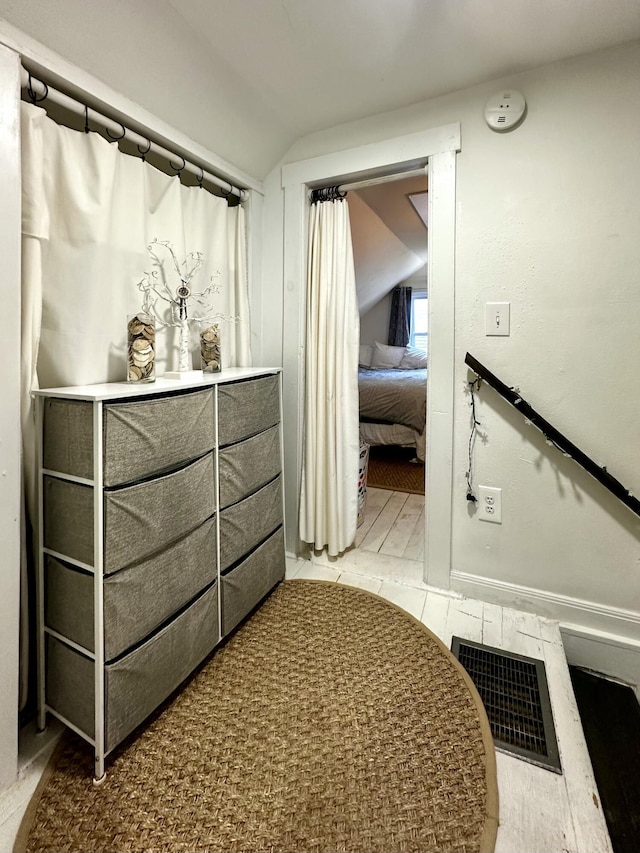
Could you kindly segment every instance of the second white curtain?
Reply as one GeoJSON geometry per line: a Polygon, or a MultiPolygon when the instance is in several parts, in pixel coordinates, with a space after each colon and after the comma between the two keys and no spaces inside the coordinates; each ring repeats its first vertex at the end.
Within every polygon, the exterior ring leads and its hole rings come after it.
{"type": "Polygon", "coordinates": [[[359,336],[359,321],[348,205],[345,200],[316,203],[311,207],[308,251],[304,445],[300,513],[300,538],[318,550],[326,548],[330,556],[338,555],[353,544],[356,535],[359,452],[357,364],[359,336]]]}

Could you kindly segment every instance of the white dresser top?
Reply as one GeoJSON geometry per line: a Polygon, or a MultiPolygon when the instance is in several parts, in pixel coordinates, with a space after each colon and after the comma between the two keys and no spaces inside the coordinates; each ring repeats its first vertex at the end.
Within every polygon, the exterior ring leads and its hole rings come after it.
{"type": "Polygon", "coordinates": [[[219,373],[198,375],[195,379],[187,380],[158,378],[155,382],[135,383],[125,381],[119,382],[57,388],[36,389],[31,393],[39,396],[91,401],[134,398],[169,392],[200,388],[272,374],[280,373],[282,369],[278,367],[236,367],[224,369],[219,373]]]}

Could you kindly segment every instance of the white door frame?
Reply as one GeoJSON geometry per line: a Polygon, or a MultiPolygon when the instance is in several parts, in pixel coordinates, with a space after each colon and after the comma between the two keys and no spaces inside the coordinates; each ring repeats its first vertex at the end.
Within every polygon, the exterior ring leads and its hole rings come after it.
{"type": "Polygon", "coordinates": [[[2,556],[2,570],[0,574],[0,674],[2,689],[0,696],[0,792],[15,781],[18,770],[19,629],[20,597],[20,525],[22,494],[21,456],[22,452],[21,423],[21,173],[20,146],[20,56],[0,43],[0,153],[3,165],[0,174],[0,196],[2,200],[0,219],[0,255],[2,259],[2,275],[0,279],[0,299],[3,307],[0,313],[0,334],[2,338],[2,371],[0,375],[0,391],[3,403],[0,412],[0,552],[2,556]]]}
{"type": "Polygon", "coordinates": [[[300,550],[298,520],[301,477],[304,385],[308,193],[310,186],[342,183],[425,167],[429,182],[428,237],[429,349],[426,469],[425,580],[430,586],[446,589],[450,587],[452,499],[454,344],[454,277],[456,152],[460,150],[460,126],[456,123],[282,166],[284,213],[283,378],[285,508],[288,552],[295,556],[300,550]]]}

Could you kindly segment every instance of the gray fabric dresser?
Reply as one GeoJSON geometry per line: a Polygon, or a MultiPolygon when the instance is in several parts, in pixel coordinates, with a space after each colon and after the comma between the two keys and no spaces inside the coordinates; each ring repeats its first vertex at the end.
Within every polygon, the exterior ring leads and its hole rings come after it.
{"type": "Polygon", "coordinates": [[[234,368],[187,383],[165,380],[146,385],[110,384],[36,391],[40,432],[40,647],[39,726],[43,728],[49,711],[95,746],[95,779],[104,777],[105,756],[130,734],[258,603],[285,576],[280,421],[281,417],[280,376],[277,369],[234,368]]]}

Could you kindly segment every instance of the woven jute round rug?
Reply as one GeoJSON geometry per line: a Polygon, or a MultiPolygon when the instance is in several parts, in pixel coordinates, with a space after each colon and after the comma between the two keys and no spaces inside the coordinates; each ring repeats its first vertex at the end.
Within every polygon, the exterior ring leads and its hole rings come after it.
{"type": "Polygon", "coordinates": [[[73,734],[64,738],[25,817],[15,849],[19,851],[243,851],[361,853],[493,851],[497,827],[497,793],[494,747],[483,706],[468,676],[442,643],[415,619],[375,595],[331,582],[284,581],[248,621],[206,661],[187,685],[109,759],[106,782],[98,788],[92,784],[92,750],[73,734]]]}

